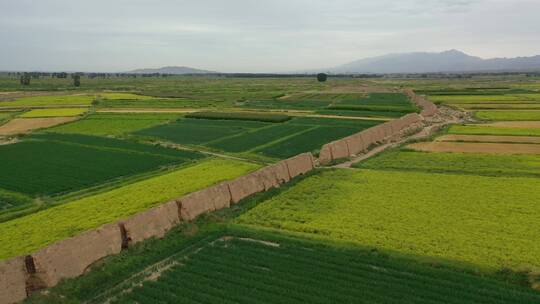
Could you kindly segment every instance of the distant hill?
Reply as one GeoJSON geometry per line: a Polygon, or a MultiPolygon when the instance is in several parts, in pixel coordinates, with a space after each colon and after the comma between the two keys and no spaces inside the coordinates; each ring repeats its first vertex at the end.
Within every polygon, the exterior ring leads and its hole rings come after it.
{"type": "Polygon", "coordinates": [[[130,71],[127,73],[146,74],[150,74],[154,73],[167,74],[177,75],[190,74],[211,74],[217,72],[198,69],[182,66],[168,66],[166,67],[156,68],[138,69],[130,71]]]}
{"type": "Polygon", "coordinates": [[[450,72],[493,72],[516,71],[540,71],[540,56],[509,58],[504,58],[484,59],[468,55],[458,50],[450,50],[438,53],[419,52],[411,53],[394,54],[358,60],[327,70],[333,73],[376,73],[380,74],[393,73],[427,73],[450,72]]]}

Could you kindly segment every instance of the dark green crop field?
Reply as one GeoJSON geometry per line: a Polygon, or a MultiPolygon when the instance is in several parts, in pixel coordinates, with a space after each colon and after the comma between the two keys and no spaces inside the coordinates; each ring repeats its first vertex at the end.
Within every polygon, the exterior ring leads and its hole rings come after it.
{"type": "Polygon", "coordinates": [[[169,122],[179,118],[180,114],[166,113],[96,113],[89,115],[83,119],[75,122],[48,129],[50,131],[60,133],[64,133],[81,134],[101,136],[120,136],[130,132],[134,132],[138,130],[169,122]]]}
{"type": "Polygon", "coordinates": [[[277,158],[285,158],[296,155],[303,152],[318,150],[323,145],[334,140],[342,138],[360,131],[360,128],[348,127],[327,127],[321,126],[293,136],[269,146],[268,146],[256,151],[264,155],[277,158]]]}
{"type": "Polygon", "coordinates": [[[175,143],[182,144],[194,145],[202,144],[225,137],[238,134],[247,130],[254,129],[258,127],[264,127],[268,123],[248,121],[224,120],[189,119],[181,119],[173,123],[139,131],[134,134],[161,138],[175,143]]]}
{"type": "Polygon", "coordinates": [[[135,133],[137,135],[165,140],[184,145],[196,145],[233,153],[240,153],[247,152],[273,158],[286,158],[300,153],[318,150],[323,145],[331,141],[345,137],[380,123],[380,121],[371,121],[355,119],[341,119],[310,117],[297,117],[285,122],[279,123],[258,122],[246,120],[222,120],[196,119],[188,118],[179,120],[173,123],[142,130],[135,133]]]}
{"type": "Polygon", "coordinates": [[[50,195],[78,190],[118,178],[158,169],[163,166],[179,164],[201,156],[197,154],[187,154],[181,151],[176,155],[174,150],[166,152],[163,148],[148,147],[136,144],[127,144],[117,140],[86,137],[70,137],[63,139],[58,135],[56,139],[51,135],[49,140],[31,140],[9,145],[0,146],[0,158],[3,162],[0,174],[0,188],[36,196],[41,195],[50,195]]]}
{"type": "Polygon", "coordinates": [[[269,144],[275,141],[277,141],[292,134],[297,134],[312,128],[309,126],[305,125],[283,124],[267,127],[257,129],[251,132],[248,131],[237,136],[227,138],[209,143],[208,146],[229,152],[242,152],[250,150],[258,146],[269,144]]]}
{"type": "MultiPolygon", "coordinates": [[[[150,271],[139,272],[133,256],[126,256],[123,261],[110,264],[108,270],[119,270],[127,266],[134,275],[120,281],[112,277],[107,280],[107,270],[103,269],[77,281],[68,282],[50,295],[36,299],[35,303],[65,302],[67,297],[72,301],[87,301],[91,303],[326,303],[530,303],[540,301],[540,293],[488,277],[484,277],[444,267],[436,267],[404,259],[390,258],[386,255],[345,245],[293,238],[275,234],[261,233],[236,228],[232,231],[208,234],[194,241],[187,241],[173,252],[175,240],[169,240],[169,246],[158,245],[167,255],[161,254],[162,260],[149,266],[150,271]],[[68,293],[61,291],[77,282],[77,288],[68,289],[68,293]],[[161,273],[156,279],[149,279],[154,273],[161,273]]],[[[147,254],[153,255],[149,246],[147,254]]]]}

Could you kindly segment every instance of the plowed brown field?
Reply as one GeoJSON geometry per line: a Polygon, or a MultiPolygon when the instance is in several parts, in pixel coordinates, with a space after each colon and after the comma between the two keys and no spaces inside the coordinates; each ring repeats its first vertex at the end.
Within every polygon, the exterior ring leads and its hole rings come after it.
{"type": "Polygon", "coordinates": [[[449,142],[426,142],[422,143],[416,143],[407,146],[410,148],[418,151],[433,152],[447,152],[470,153],[508,154],[540,154],[540,145],[536,144],[515,144],[493,143],[471,143],[449,142]]]}
{"type": "Polygon", "coordinates": [[[13,135],[22,133],[26,133],[32,130],[50,127],[61,124],[73,121],[78,119],[78,117],[53,117],[51,118],[20,118],[14,119],[5,124],[0,127],[0,135],[13,135]]]}

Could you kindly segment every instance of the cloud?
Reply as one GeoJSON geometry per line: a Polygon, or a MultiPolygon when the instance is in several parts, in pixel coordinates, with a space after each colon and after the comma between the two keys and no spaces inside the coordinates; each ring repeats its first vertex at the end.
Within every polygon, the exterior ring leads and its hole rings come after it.
{"type": "Polygon", "coordinates": [[[530,55],[540,51],[540,43],[536,37],[540,22],[536,15],[540,7],[540,2],[532,0],[392,0],[368,1],[346,0],[232,0],[228,1],[212,0],[114,0],[75,1],[59,0],[38,1],[26,0],[6,0],[0,2],[0,69],[34,69],[119,71],[142,67],[168,65],[184,65],[223,71],[282,71],[332,66],[364,57],[398,52],[417,51],[437,51],[454,48],[461,49],[483,57],[498,56],[530,55]]]}

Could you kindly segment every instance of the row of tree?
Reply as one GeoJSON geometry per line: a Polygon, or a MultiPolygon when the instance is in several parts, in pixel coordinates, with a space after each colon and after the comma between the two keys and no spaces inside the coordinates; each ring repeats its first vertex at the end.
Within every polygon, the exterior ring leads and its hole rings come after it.
{"type": "MultiPolygon", "coordinates": [[[[22,73],[20,76],[20,84],[26,86],[30,85],[31,79],[34,78],[39,78],[39,75],[37,76],[32,73],[22,73]]],[[[70,75],[73,80],[73,85],[78,88],[81,84],[81,76],[79,73],[75,73],[70,75]]],[[[63,73],[66,75],[61,75],[61,77],[55,77],[58,78],[67,78],[67,73],[63,73]]]]}

